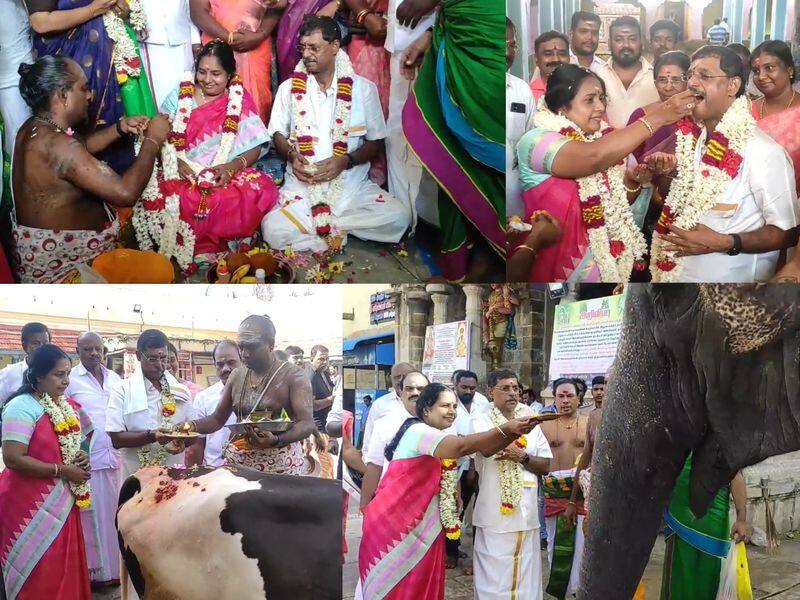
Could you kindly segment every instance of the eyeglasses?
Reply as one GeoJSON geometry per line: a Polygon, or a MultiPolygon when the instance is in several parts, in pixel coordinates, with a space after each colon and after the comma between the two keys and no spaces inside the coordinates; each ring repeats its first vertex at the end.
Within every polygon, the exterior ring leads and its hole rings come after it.
{"type": "Polygon", "coordinates": [[[664,85],[671,83],[676,86],[687,82],[688,78],[684,75],[678,76],[668,77],[664,76],[656,77],[655,81],[659,84],[664,85]]]}
{"type": "MultiPolygon", "coordinates": [[[[317,54],[326,46],[322,45],[318,45],[306,44],[299,43],[297,46],[297,50],[300,55],[302,55],[304,51],[308,51],[313,54],[317,54]]],[[[326,42],[324,44],[328,46],[329,42],[326,42]]]]}
{"type": "Polygon", "coordinates": [[[147,360],[151,364],[169,364],[169,356],[153,356],[143,355],[144,359],[147,360]]]}
{"type": "Polygon", "coordinates": [[[685,80],[688,81],[692,79],[696,75],[701,81],[706,82],[710,81],[717,78],[730,78],[733,77],[725,74],[719,75],[713,75],[706,72],[696,72],[692,70],[688,70],[685,75],[685,80]]]}

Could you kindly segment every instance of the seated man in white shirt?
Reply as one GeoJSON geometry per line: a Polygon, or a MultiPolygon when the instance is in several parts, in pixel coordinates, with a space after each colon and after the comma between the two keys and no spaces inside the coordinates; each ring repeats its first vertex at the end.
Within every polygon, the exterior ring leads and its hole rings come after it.
{"type": "MultiPolygon", "coordinates": [[[[510,443],[507,448],[490,457],[476,452],[476,465],[480,480],[480,485],[473,515],[473,523],[476,529],[474,545],[474,574],[475,596],[483,600],[498,600],[514,597],[524,600],[539,600],[543,597],[539,527],[537,477],[548,473],[552,454],[549,444],[540,427],[536,427],[533,431],[510,443]]],[[[491,410],[474,414],[472,418],[472,434],[488,431],[511,419],[532,415],[532,410],[520,402],[521,389],[516,375],[510,370],[498,370],[489,374],[487,383],[490,397],[494,404],[491,410]]]]}
{"type": "Polygon", "coordinates": [[[391,243],[399,242],[411,222],[411,210],[368,178],[370,160],[377,156],[386,136],[386,127],[375,84],[355,74],[347,54],[340,49],[340,29],[334,20],[327,17],[308,17],[300,30],[300,46],[302,58],[293,77],[282,83],[277,92],[268,129],[278,154],[287,159],[287,169],[279,205],[263,218],[262,229],[264,239],[272,248],[319,252],[345,243],[348,233],[362,239],[391,243]]]}
{"type": "Polygon", "coordinates": [[[50,342],[50,332],[46,325],[36,322],[31,322],[24,325],[21,330],[21,345],[26,355],[25,360],[8,365],[0,371],[0,409],[7,400],[22,386],[24,373],[28,366],[27,359],[35,349],[50,342]]]}
{"type": "Polygon", "coordinates": [[[717,282],[764,282],[774,276],[780,250],[791,247],[797,242],[798,206],[792,162],[783,147],[757,127],[744,92],[745,84],[741,75],[741,61],[734,51],[724,47],[705,46],[693,54],[688,76],[688,86],[698,101],[692,113],[698,126],[682,135],[698,137],[693,154],[689,144],[678,143],[677,168],[654,236],[650,268],[654,281],[717,282]],[[682,146],[686,148],[686,157],[680,155],[682,146]]]}
{"type": "Polygon", "coordinates": [[[400,398],[403,405],[403,410],[393,410],[382,417],[375,423],[369,445],[364,447],[362,457],[366,467],[361,490],[361,505],[362,509],[371,501],[380,480],[388,468],[389,461],[385,458],[384,454],[386,447],[394,437],[404,422],[416,414],[416,401],[422,391],[429,382],[428,378],[420,372],[414,371],[406,375],[402,380],[400,398]]]}
{"type": "MultiPolygon", "coordinates": [[[[223,340],[216,344],[212,352],[212,356],[219,381],[196,395],[194,399],[194,409],[197,418],[202,418],[212,415],[216,409],[222,396],[222,392],[232,371],[242,365],[239,349],[236,343],[230,340],[223,340]]],[[[223,451],[230,438],[230,431],[226,426],[215,432],[200,437],[195,444],[186,449],[187,464],[202,464],[212,466],[221,466],[223,462],[223,451]]],[[[232,413],[225,425],[236,423],[236,416],[232,413]]]]}
{"type": "MultiPolygon", "coordinates": [[[[506,77],[506,102],[507,106],[506,121],[506,216],[524,216],[524,208],[521,197],[521,188],[519,180],[519,171],[516,161],[516,146],[519,140],[525,132],[532,128],[533,119],[535,111],[535,103],[531,89],[525,81],[507,72],[506,77]]],[[[506,63],[507,71],[511,68],[516,56],[516,45],[515,28],[513,23],[507,16],[506,21],[506,63]]]]}
{"type": "Polygon", "coordinates": [[[113,446],[122,450],[122,467],[121,482],[144,466],[174,466],[184,464],[184,442],[166,437],[164,430],[171,430],[173,425],[193,418],[193,409],[189,390],[178,382],[166,369],[168,362],[168,339],[160,330],[150,329],[142,332],[138,338],[136,356],[139,364],[130,377],[121,381],[111,392],[107,409],[105,429],[111,439],[113,446]]]}

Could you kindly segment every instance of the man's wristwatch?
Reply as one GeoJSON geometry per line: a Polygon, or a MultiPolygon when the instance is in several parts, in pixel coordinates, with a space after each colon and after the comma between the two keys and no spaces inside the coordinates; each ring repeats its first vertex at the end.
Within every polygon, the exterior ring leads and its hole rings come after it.
{"type": "Polygon", "coordinates": [[[344,170],[348,170],[352,168],[355,164],[354,160],[351,154],[349,153],[345,154],[345,156],[347,160],[347,164],[344,170]]]}
{"type": "Polygon", "coordinates": [[[526,466],[529,464],[530,460],[530,455],[526,453],[522,461],[522,465],[526,466]]]}
{"type": "Polygon", "coordinates": [[[742,249],[742,241],[740,235],[735,233],[730,235],[733,239],[733,246],[726,252],[730,256],[735,256],[740,254],[742,249]]]}

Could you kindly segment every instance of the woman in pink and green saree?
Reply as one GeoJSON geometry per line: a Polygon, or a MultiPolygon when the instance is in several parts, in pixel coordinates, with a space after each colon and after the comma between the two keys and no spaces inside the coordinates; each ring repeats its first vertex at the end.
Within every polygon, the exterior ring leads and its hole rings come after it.
{"type": "Polygon", "coordinates": [[[424,388],[417,400],[417,415],[406,420],[386,449],[386,458],[390,462],[373,498],[363,510],[362,538],[359,553],[359,572],[364,598],[400,600],[442,600],[444,596],[445,570],[445,536],[452,539],[460,538],[460,523],[456,504],[457,468],[456,459],[479,451],[489,456],[505,448],[519,436],[532,430],[539,423],[535,418],[509,420],[491,431],[460,437],[450,432],[456,415],[457,400],[453,392],[440,383],[431,383],[424,388]]]}
{"type": "Polygon", "coordinates": [[[89,573],[78,505],[90,506],[91,498],[88,482],[90,475],[86,435],[92,431],[88,419],[76,403],[64,398],[63,394],[69,382],[70,359],[59,347],[48,344],[36,349],[30,357],[24,385],[2,408],[2,452],[6,468],[0,475],[0,554],[6,600],[40,600],[45,598],[79,600],[91,600],[89,573]]]}

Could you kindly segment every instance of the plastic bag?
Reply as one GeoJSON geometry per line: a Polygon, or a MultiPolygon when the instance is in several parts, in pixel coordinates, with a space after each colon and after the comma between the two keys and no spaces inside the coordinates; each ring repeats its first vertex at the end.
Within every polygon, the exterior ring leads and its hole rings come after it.
{"type": "Polygon", "coordinates": [[[749,573],[745,544],[742,542],[731,545],[728,555],[721,565],[720,584],[716,600],[753,600],[753,596],[749,573]]]}

